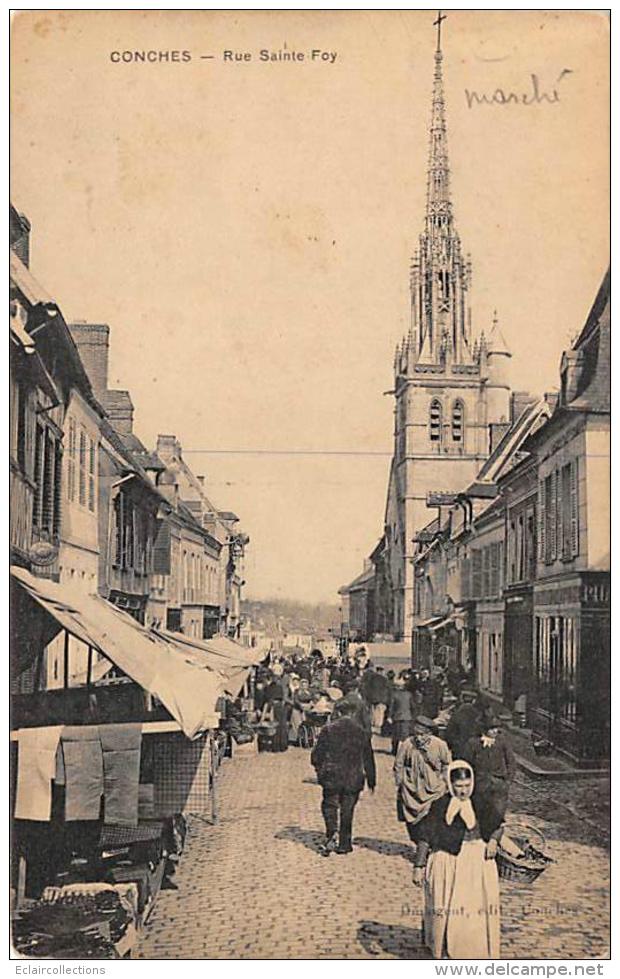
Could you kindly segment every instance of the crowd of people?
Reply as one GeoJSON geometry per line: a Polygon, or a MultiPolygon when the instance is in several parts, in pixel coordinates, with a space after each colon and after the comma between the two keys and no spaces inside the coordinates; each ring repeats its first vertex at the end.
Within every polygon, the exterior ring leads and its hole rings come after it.
{"type": "Polygon", "coordinates": [[[326,835],[320,851],[323,856],[351,853],[354,809],[365,786],[374,793],[377,778],[371,735],[379,733],[391,739],[396,796],[396,813],[415,849],[413,883],[424,890],[423,941],[435,958],[493,958],[499,955],[499,890],[496,858],[499,842],[509,850],[512,842],[503,835],[510,783],[516,769],[513,753],[496,712],[460,666],[418,671],[407,669],[397,673],[372,662],[363,646],[343,658],[327,659],[319,649],[306,656],[273,659],[257,674],[255,703],[261,722],[274,724],[273,750],[286,750],[290,743],[300,743],[298,736],[304,722],[314,725],[311,760],[323,793],[321,806],[326,835]]]}

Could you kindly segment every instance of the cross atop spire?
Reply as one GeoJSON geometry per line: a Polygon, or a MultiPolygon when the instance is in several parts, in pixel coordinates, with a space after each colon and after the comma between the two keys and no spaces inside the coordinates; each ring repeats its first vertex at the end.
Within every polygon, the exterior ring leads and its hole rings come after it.
{"type": "Polygon", "coordinates": [[[441,51],[441,25],[444,20],[447,19],[447,15],[442,15],[441,9],[439,10],[437,20],[433,22],[433,26],[437,26],[437,46],[436,51],[439,52],[441,51]]]}
{"type": "Polygon", "coordinates": [[[449,180],[449,171],[447,145],[447,132],[445,114],[445,103],[443,87],[441,39],[441,23],[447,18],[439,12],[434,24],[437,28],[437,48],[435,52],[435,67],[433,85],[428,174],[427,179],[427,231],[431,233],[442,229],[448,229],[452,222],[449,180]]]}

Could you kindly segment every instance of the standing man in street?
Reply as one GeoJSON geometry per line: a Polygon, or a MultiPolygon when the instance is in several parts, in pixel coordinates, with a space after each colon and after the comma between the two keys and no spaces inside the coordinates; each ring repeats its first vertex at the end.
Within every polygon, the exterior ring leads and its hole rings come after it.
{"type": "Polygon", "coordinates": [[[452,752],[453,758],[460,760],[463,756],[463,752],[468,741],[480,734],[484,709],[484,704],[475,690],[463,688],[460,694],[460,702],[449,719],[445,732],[445,739],[452,752]]]}
{"type": "Polygon", "coordinates": [[[470,738],[463,749],[462,758],[472,766],[475,777],[475,785],[474,792],[480,809],[486,811],[490,818],[500,824],[506,816],[510,784],[516,772],[516,760],[510,743],[502,731],[499,717],[490,708],[485,714],[481,724],[482,732],[479,736],[470,738]]]}
{"type": "Polygon", "coordinates": [[[373,669],[368,669],[364,671],[360,685],[360,693],[371,711],[372,728],[374,733],[380,734],[384,721],[386,710],[391,698],[389,684],[381,666],[377,666],[373,669]]]}
{"type": "Polygon", "coordinates": [[[400,674],[394,681],[394,688],[388,712],[392,727],[392,754],[396,755],[400,742],[411,735],[413,722],[418,711],[413,694],[405,688],[405,678],[400,674]]]}
{"type": "Polygon", "coordinates": [[[353,718],[368,734],[372,734],[372,723],[370,710],[360,692],[360,684],[359,680],[355,679],[350,682],[348,690],[343,698],[336,704],[335,716],[341,716],[347,710],[353,718]]]}
{"type": "Polygon", "coordinates": [[[354,809],[365,782],[372,793],[376,785],[376,770],[370,735],[353,718],[354,705],[339,703],[340,716],[323,728],[311,755],[311,763],[316,770],[319,783],[323,788],[322,810],[326,831],[326,839],[321,848],[321,854],[328,857],[331,853],[346,854],[352,852],[352,828],[354,809]]]}

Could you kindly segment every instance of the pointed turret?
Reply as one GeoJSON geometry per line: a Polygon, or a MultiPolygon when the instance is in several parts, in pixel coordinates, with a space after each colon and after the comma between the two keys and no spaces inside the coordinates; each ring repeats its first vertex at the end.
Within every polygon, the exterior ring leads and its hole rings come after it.
{"type": "Polygon", "coordinates": [[[512,355],[500,329],[497,310],[494,310],[492,327],[487,342],[487,363],[490,380],[495,383],[505,385],[509,383],[509,365],[512,355]]]}
{"type": "Polygon", "coordinates": [[[489,356],[494,355],[511,357],[512,355],[507,343],[500,329],[499,324],[497,309],[494,310],[492,327],[488,341],[488,352],[489,356]]]}

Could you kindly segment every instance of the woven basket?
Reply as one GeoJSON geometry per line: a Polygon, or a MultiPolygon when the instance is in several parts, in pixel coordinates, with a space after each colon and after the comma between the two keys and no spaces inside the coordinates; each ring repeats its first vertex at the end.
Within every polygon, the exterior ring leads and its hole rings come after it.
{"type": "Polygon", "coordinates": [[[526,823],[512,823],[505,826],[504,831],[521,849],[527,851],[530,847],[536,852],[520,859],[514,857],[506,852],[500,847],[496,858],[499,875],[502,879],[520,883],[533,883],[553,860],[545,854],[546,841],[542,832],[537,828],[526,823]]]}

